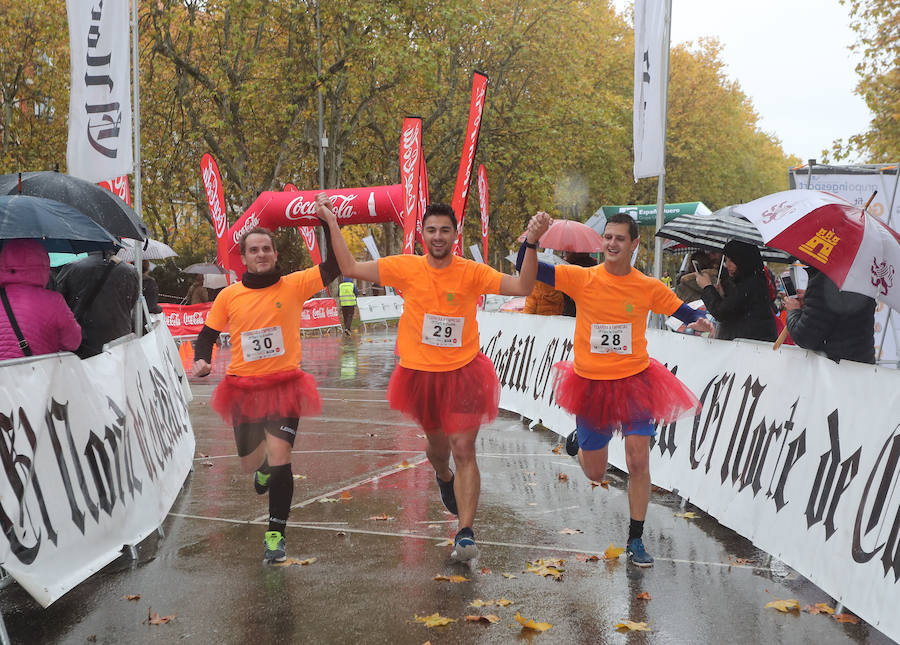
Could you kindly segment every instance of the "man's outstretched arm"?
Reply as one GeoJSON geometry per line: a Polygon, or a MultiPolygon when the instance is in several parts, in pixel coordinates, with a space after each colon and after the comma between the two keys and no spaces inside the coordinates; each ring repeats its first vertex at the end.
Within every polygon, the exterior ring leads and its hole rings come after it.
{"type": "Polygon", "coordinates": [[[336,258],[342,274],[348,277],[361,279],[371,282],[380,284],[378,265],[376,261],[358,262],[354,259],[344,239],[332,209],[331,201],[323,191],[316,196],[316,211],[319,218],[327,227],[332,249],[336,258]]]}
{"type": "Polygon", "coordinates": [[[501,280],[500,289],[500,295],[527,296],[532,292],[537,274],[538,266],[536,251],[536,243],[549,227],[551,219],[547,213],[539,212],[529,220],[525,241],[520,249],[519,256],[524,258],[521,263],[517,262],[518,276],[505,275],[501,280]]]}

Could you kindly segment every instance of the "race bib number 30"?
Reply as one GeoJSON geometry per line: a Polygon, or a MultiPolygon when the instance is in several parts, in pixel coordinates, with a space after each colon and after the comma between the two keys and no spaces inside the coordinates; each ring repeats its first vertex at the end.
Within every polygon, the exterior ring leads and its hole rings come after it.
{"type": "Polygon", "coordinates": [[[607,353],[632,354],[632,326],[630,322],[620,324],[592,324],[590,340],[591,352],[603,354],[607,353]]]}
{"type": "Polygon", "coordinates": [[[424,319],[422,333],[422,343],[438,347],[460,347],[464,321],[463,317],[442,316],[429,314],[425,314],[424,319]]]}
{"type": "Polygon", "coordinates": [[[266,358],[282,356],[285,352],[282,331],[280,325],[241,333],[241,344],[244,361],[250,362],[266,358]]]}

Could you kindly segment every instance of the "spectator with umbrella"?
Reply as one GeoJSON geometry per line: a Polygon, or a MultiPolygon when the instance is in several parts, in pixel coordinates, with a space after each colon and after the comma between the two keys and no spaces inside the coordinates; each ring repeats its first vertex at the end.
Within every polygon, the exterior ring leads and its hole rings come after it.
{"type": "Polygon", "coordinates": [[[734,240],[725,244],[725,268],[731,278],[731,284],[726,283],[722,294],[713,286],[710,277],[702,272],[698,274],[696,282],[702,289],[702,298],[709,312],[718,322],[716,337],[723,340],[742,338],[770,341],[776,340],[777,332],[768,283],[759,249],[756,245],[734,240]]]}

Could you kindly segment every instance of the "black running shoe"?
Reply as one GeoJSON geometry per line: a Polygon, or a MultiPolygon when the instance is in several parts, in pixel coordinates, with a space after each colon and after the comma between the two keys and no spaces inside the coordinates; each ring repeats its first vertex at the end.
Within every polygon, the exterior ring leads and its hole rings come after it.
{"type": "Polygon", "coordinates": [[[577,456],[579,449],[579,443],[576,429],[571,432],[566,438],[565,447],[566,453],[571,456],[577,456]]]}
{"type": "Polygon", "coordinates": [[[452,474],[450,482],[443,482],[436,474],[436,479],[439,487],[442,501],[446,509],[454,515],[458,515],[458,511],[454,488],[454,484],[455,476],[452,474]]]}

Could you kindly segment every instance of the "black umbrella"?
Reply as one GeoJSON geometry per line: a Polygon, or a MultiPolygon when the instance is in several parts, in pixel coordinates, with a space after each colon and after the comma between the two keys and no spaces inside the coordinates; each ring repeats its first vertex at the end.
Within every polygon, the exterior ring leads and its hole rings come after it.
{"type": "Polygon", "coordinates": [[[783,251],[766,246],[758,229],[750,222],[732,213],[733,206],[728,206],[708,215],[681,215],[662,226],[655,236],[676,241],[695,249],[721,251],[729,240],[741,241],[758,246],[763,260],[777,262],[791,262],[791,256],[783,251]]]}
{"type": "Polygon", "coordinates": [[[115,236],[142,239],[147,238],[147,229],[131,207],[116,195],[108,190],[88,181],[55,171],[21,172],[21,191],[20,188],[20,173],[0,175],[0,195],[22,194],[54,200],[74,207],[89,217],[115,236]]]}
{"type": "Polygon", "coordinates": [[[43,198],[21,195],[2,195],[0,199],[0,240],[11,239],[39,239],[50,252],[75,253],[98,250],[112,250],[118,246],[117,240],[99,225],[82,213],[69,205],[43,198]]]}

